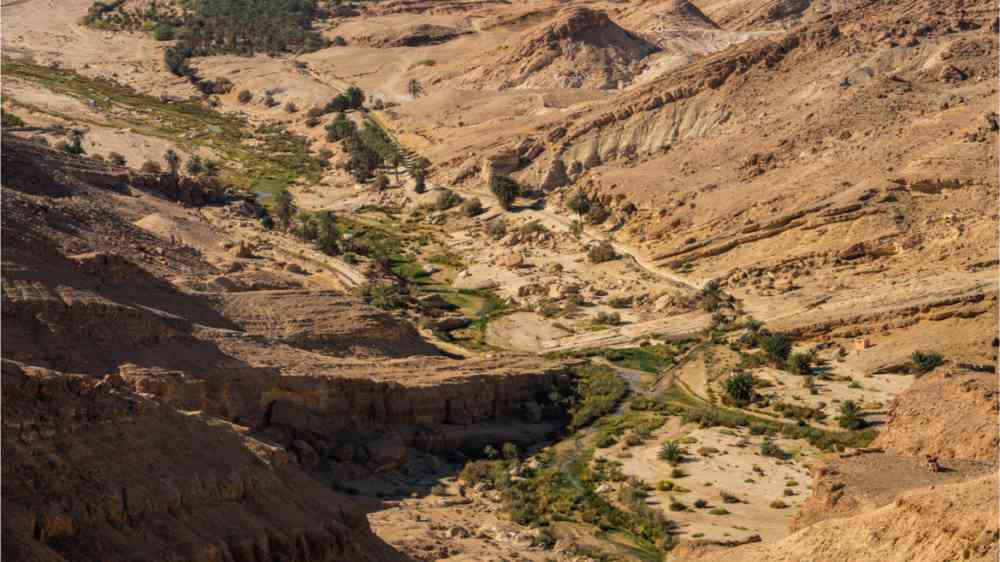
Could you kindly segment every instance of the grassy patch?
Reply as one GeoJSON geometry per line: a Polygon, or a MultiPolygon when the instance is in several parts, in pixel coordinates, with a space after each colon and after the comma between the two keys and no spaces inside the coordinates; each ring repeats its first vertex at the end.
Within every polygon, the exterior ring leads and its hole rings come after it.
{"type": "MultiPolygon", "coordinates": [[[[96,125],[131,129],[138,134],[166,139],[190,151],[206,147],[221,157],[223,181],[234,186],[266,194],[274,194],[300,178],[312,181],[318,180],[321,170],[319,162],[311,153],[307,139],[288,133],[281,125],[271,124],[253,129],[245,119],[233,114],[223,114],[198,103],[187,101],[169,101],[139,93],[129,87],[104,79],[87,77],[70,70],[37,65],[4,57],[3,62],[5,74],[39,85],[53,92],[76,98],[90,104],[105,115],[107,120],[96,125]]],[[[68,120],[79,120],[77,116],[54,114],[68,120]]]]}

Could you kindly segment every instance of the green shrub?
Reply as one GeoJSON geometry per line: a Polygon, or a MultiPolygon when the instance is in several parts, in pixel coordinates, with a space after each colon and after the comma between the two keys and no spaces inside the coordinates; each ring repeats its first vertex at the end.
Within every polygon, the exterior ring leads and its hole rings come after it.
{"type": "Polygon", "coordinates": [[[505,210],[510,210],[515,200],[520,193],[521,189],[520,185],[513,179],[508,176],[502,175],[496,175],[492,177],[490,184],[490,190],[496,197],[501,208],[505,210]]]}
{"type": "Polygon", "coordinates": [[[624,443],[626,447],[633,447],[638,446],[643,444],[643,440],[641,436],[635,433],[628,433],[624,439],[624,443]]]}
{"type": "Polygon", "coordinates": [[[366,301],[373,306],[385,310],[399,309],[405,306],[406,301],[397,285],[390,283],[377,283],[371,283],[363,289],[363,295],[366,301]]]}
{"type": "Polygon", "coordinates": [[[919,374],[925,374],[932,371],[943,363],[943,356],[936,352],[930,352],[914,351],[911,356],[914,370],[919,374]]]}
{"type": "Polygon", "coordinates": [[[577,214],[582,216],[590,210],[591,206],[589,199],[585,193],[579,190],[567,201],[567,208],[577,214]]]}
{"type": "Polygon", "coordinates": [[[838,424],[842,427],[849,430],[859,430],[867,427],[867,423],[861,415],[861,409],[858,404],[851,400],[847,400],[842,403],[839,409],[838,424]]]}
{"type": "Polygon", "coordinates": [[[707,501],[703,499],[698,499],[693,504],[695,508],[703,509],[708,507],[708,505],[709,505],[707,501]]]}
{"type": "Polygon", "coordinates": [[[340,113],[334,120],[325,127],[327,133],[326,137],[328,142],[337,142],[348,138],[352,136],[356,133],[357,129],[356,125],[346,117],[345,113],[340,113]]]}
{"type": "Polygon", "coordinates": [[[152,32],[153,38],[157,41],[169,41],[175,39],[176,35],[176,29],[171,25],[164,23],[160,23],[155,25],[152,32]]]}
{"type": "Polygon", "coordinates": [[[469,217],[473,217],[483,213],[484,211],[483,205],[478,197],[469,199],[462,203],[461,210],[463,214],[469,217]]]}
{"type": "Polygon", "coordinates": [[[789,356],[786,362],[786,369],[790,372],[799,375],[810,375],[812,372],[812,366],[813,358],[812,354],[797,352],[789,355],[789,356]]]}
{"type": "Polygon", "coordinates": [[[616,259],[618,256],[614,249],[613,245],[608,241],[604,240],[590,247],[587,252],[587,256],[590,262],[596,264],[616,259]]]}
{"type": "Polygon", "coordinates": [[[507,234],[508,230],[508,222],[502,217],[496,218],[488,222],[484,226],[484,232],[495,240],[501,238],[507,234]]]}
{"type": "Polygon", "coordinates": [[[738,405],[745,405],[754,401],[757,396],[754,389],[755,383],[754,378],[750,373],[744,372],[739,372],[732,375],[724,381],[725,394],[738,405]]]}
{"type": "Polygon", "coordinates": [[[765,439],[761,445],[760,449],[760,453],[765,456],[786,460],[790,455],[769,439],[765,439]]]}
{"type": "Polygon", "coordinates": [[[679,444],[674,441],[665,441],[658,454],[659,458],[673,465],[683,462],[685,459],[685,451],[679,444]]]}
{"type": "Polygon", "coordinates": [[[788,505],[783,501],[779,499],[776,499],[770,503],[770,507],[774,509],[784,509],[788,507],[788,505]]]}
{"type": "Polygon", "coordinates": [[[450,190],[444,189],[437,197],[434,205],[437,210],[444,211],[456,206],[462,203],[462,197],[450,190]]]}
{"type": "Polygon", "coordinates": [[[613,436],[609,434],[601,434],[595,442],[595,446],[602,449],[610,447],[617,443],[617,442],[613,436]]]}
{"type": "Polygon", "coordinates": [[[783,334],[771,334],[758,337],[758,346],[765,351],[768,356],[775,364],[780,365],[784,364],[788,358],[792,348],[792,340],[783,334]]]}
{"type": "Polygon", "coordinates": [[[25,125],[25,122],[18,116],[12,113],[6,111],[0,110],[0,126],[5,127],[21,127],[25,125]]]}
{"type": "Polygon", "coordinates": [[[727,509],[719,507],[710,510],[709,513],[713,515],[727,515],[730,513],[727,509]]]}
{"type": "Polygon", "coordinates": [[[724,490],[720,490],[719,494],[720,498],[724,503],[729,504],[734,504],[741,503],[740,498],[734,494],[724,490]]]}

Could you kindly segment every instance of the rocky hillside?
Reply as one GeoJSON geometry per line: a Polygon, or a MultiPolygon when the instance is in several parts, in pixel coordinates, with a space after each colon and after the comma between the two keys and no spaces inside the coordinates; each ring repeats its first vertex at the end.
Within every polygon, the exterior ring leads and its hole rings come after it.
{"type": "Polygon", "coordinates": [[[790,562],[808,559],[858,562],[873,560],[931,562],[946,560],[990,561],[997,558],[997,479],[995,475],[955,484],[922,489],[904,494],[889,505],[852,517],[831,520],[816,524],[774,543],[740,547],[733,549],[711,549],[703,553],[696,547],[683,547],[675,560],[750,562],[790,562]]]}
{"type": "Polygon", "coordinates": [[[888,407],[889,421],[873,445],[897,454],[918,457],[929,455],[943,459],[973,460],[991,463],[995,462],[1000,441],[996,420],[997,413],[1000,408],[996,376],[990,373],[980,373],[957,370],[950,370],[935,373],[919,379],[904,393],[895,399],[888,407]]]}
{"type": "Polygon", "coordinates": [[[890,416],[873,449],[828,457],[814,466],[814,490],[794,522],[795,533],[775,543],[718,550],[714,547],[692,544],[679,549],[679,560],[725,560],[748,561],[813,559],[859,561],[878,559],[931,561],[946,560],[994,560],[998,554],[997,497],[997,377],[961,371],[945,371],[922,378],[896,399],[890,408],[890,416]],[[928,469],[926,455],[937,456],[943,471],[937,472],[928,469]]]}
{"type": "Polygon", "coordinates": [[[425,342],[410,322],[362,303],[320,270],[275,265],[266,246],[232,242],[226,225],[245,222],[246,200],[209,195],[196,181],[179,193],[166,179],[142,179],[88,159],[68,156],[32,142],[5,136],[3,158],[4,467],[12,476],[4,479],[4,550],[15,559],[59,560],[140,559],[169,555],[191,560],[390,560],[396,556],[370,534],[365,519],[345,500],[305,475],[305,471],[358,476],[399,466],[415,450],[443,452],[541,434],[554,428],[538,398],[562,383],[560,364],[517,357],[456,358],[425,342]],[[178,236],[161,237],[146,229],[154,225],[188,225],[178,236]],[[272,282],[263,289],[244,281],[253,270],[272,282]],[[196,234],[202,250],[183,242],[196,234]],[[196,205],[214,199],[212,208],[196,205]]]}
{"type": "Polygon", "coordinates": [[[606,13],[582,7],[567,8],[550,20],[523,33],[515,44],[502,46],[493,56],[494,60],[471,71],[464,79],[465,85],[480,88],[508,89],[512,88],[531,89],[575,88],[598,89],[616,89],[628,84],[640,70],[643,59],[657,50],[657,47],[613,22],[606,13]]]}

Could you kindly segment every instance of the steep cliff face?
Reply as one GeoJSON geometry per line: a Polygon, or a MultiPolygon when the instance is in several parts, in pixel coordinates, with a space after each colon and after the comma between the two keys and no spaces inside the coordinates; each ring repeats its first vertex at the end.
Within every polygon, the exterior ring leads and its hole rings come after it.
{"type": "Polygon", "coordinates": [[[251,562],[280,559],[299,562],[353,560],[376,562],[401,559],[371,533],[364,517],[348,500],[308,478],[286,458],[284,450],[235,431],[229,424],[198,415],[184,415],[154,400],[133,393],[119,377],[109,376],[102,380],[31,367],[4,360],[2,375],[4,402],[3,433],[4,558],[14,560],[154,560],[179,559],[203,562],[251,562]]]}

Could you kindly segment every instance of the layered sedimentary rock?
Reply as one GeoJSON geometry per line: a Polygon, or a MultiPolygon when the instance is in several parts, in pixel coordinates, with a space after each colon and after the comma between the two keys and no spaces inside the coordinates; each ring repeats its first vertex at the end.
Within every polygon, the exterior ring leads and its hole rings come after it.
{"type": "Polygon", "coordinates": [[[227,423],[198,415],[184,415],[157,401],[133,393],[119,377],[110,376],[100,380],[88,376],[67,374],[4,361],[2,374],[3,396],[4,509],[3,540],[5,560],[155,560],[178,559],[202,562],[249,562],[280,559],[292,561],[395,560],[400,558],[371,533],[363,515],[346,499],[305,476],[287,457],[283,449],[240,433],[227,423]]]}

